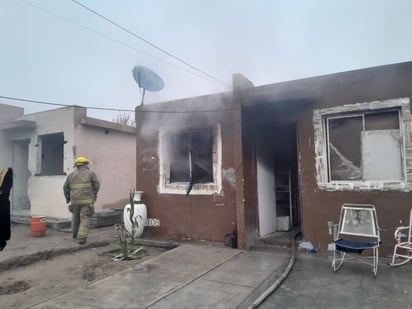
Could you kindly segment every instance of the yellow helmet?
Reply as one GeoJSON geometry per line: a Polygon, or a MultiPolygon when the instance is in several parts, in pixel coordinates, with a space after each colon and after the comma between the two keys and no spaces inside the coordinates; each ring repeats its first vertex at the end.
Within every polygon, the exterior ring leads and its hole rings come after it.
{"type": "Polygon", "coordinates": [[[88,159],[84,157],[78,157],[75,161],[75,166],[79,166],[84,164],[89,163],[88,159]]]}

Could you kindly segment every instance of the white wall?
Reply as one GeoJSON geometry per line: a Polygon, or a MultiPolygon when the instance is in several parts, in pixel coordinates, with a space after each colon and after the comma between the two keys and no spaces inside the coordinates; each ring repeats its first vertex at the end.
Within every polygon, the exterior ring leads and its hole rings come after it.
{"type": "Polygon", "coordinates": [[[10,143],[4,131],[0,131],[0,172],[3,168],[7,167],[11,167],[12,165],[13,159],[12,161],[13,155],[13,144],[10,143]]]}
{"type": "Polygon", "coordinates": [[[76,156],[86,156],[91,162],[90,166],[91,170],[95,171],[101,184],[101,187],[95,207],[96,209],[109,208],[119,208],[125,206],[128,202],[128,198],[130,190],[135,190],[136,166],[136,135],[92,126],[83,125],[76,129],[76,156]]]}
{"type": "Polygon", "coordinates": [[[28,180],[30,176],[30,172],[28,168],[28,157],[29,141],[27,138],[26,140],[14,142],[13,147],[14,154],[13,159],[13,167],[15,176],[13,180],[13,192],[12,205],[15,210],[26,210],[30,209],[30,204],[28,194],[28,180]]]}
{"type": "Polygon", "coordinates": [[[43,176],[39,177],[30,177],[29,182],[29,189],[28,191],[31,204],[31,215],[45,215],[50,217],[63,218],[69,218],[71,215],[67,209],[62,188],[65,180],[65,176],[43,176]]]}
{"type": "Polygon", "coordinates": [[[91,162],[91,168],[95,170],[101,183],[101,188],[96,205],[96,209],[109,208],[120,208],[127,204],[130,190],[135,190],[136,164],[136,135],[115,130],[80,124],[80,119],[86,116],[86,109],[77,107],[66,107],[22,116],[17,119],[22,120],[36,121],[36,128],[16,129],[7,131],[7,137],[4,131],[0,131],[0,164],[11,165],[13,161],[13,150],[15,141],[29,140],[28,151],[28,162],[27,166],[28,172],[28,196],[30,200],[30,215],[42,215],[59,218],[70,218],[71,214],[68,212],[63,192],[63,185],[68,174],[73,171],[74,160],[78,156],[86,156],[91,162]],[[41,150],[39,135],[60,133],[63,132],[65,141],[64,148],[63,171],[67,175],[40,176],[35,174],[40,173],[41,150]]]}
{"type": "MultiPolygon", "coordinates": [[[[11,167],[13,162],[13,144],[9,140],[9,134],[7,130],[0,130],[0,171],[6,167],[11,167]]],[[[19,107],[12,106],[5,104],[0,104],[0,124],[10,122],[24,114],[24,109],[19,107]]]]}
{"type": "Polygon", "coordinates": [[[12,121],[17,118],[23,115],[24,113],[24,109],[20,107],[13,106],[5,104],[0,104],[0,122],[8,122],[12,121]]]}
{"type": "MultiPolygon", "coordinates": [[[[75,117],[75,108],[67,107],[33,114],[25,115],[23,119],[36,121],[36,128],[30,135],[31,141],[29,147],[29,159],[28,166],[30,173],[28,189],[28,194],[31,206],[31,215],[45,215],[50,217],[67,218],[71,216],[67,208],[62,188],[66,177],[64,175],[50,176],[36,176],[40,171],[39,159],[41,150],[38,146],[39,141],[37,136],[42,135],[63,132],[64,138],[67,142],[64,146],[64,158],[68,156],[74,142],[73,136],[75,117]]],[[[68,170],[67,166],[64,171],[68,170]]]]}

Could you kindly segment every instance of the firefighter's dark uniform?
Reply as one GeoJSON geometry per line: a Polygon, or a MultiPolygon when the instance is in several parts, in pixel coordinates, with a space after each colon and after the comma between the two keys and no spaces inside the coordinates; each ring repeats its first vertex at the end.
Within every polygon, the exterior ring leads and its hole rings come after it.
{"type": "Polygon", "coordinates": [[[72,224],[73,238],[77,237],[80,243],[84,243],[86,240],[89,232],[90,220],[91,217],[94,213],[94,206],[100,186],[100,184],[95,173],[88,168],[88,164],[78,165],[76,170],[69,174],[64,184],[63,189],[67,204],[70,203],[69,208],[72,214],[72,224]]]}

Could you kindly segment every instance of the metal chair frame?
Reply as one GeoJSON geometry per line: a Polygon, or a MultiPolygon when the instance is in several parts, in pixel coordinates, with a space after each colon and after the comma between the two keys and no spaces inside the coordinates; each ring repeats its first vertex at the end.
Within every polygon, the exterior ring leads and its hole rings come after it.
{"type": "Polygon", "coordinates": [[[394,235],[396,242],[393,255],[392,260],[389,264],[391,266],[400,266],[405,264],[412,259],[412,208],[410,211],[409,226],[400,226],[396,228],[394,235]]]}
{"type": "Polygon", "coordinates": [[[380,231],[377,218],[375,206],[370,204],[349,204],[347,203],[342,205],[340,216],[339,224],[335,225],[336,232],[333,240],[335,247],[332,264],[332,268],[335,272],[339,270],[343,264],[344,260],[353,261],[366,264],[372,267],[374,276],[377,275],[379,260],[379,247],[381,243],[380,235],[380,231]],[[362,256],[362,251],[369,249],[373,252],[371,256],[362,256]]]}

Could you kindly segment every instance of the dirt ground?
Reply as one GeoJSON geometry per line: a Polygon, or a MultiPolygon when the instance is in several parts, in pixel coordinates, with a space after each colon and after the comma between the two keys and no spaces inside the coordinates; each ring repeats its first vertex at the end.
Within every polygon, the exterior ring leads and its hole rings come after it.
{"type": "MultiPolygon", "coordinates": [[[[127,269],[147,259],[162,253],[168,249],[154,246],[135,246],[141,249],[133,260],[117,260],[113,258],[120,253],[120,247],[114,236],[105,242],[100,241],[92,242],[85,248],[79,246],[71,239],[70,234],[65,234],[63,240],[67,242],[69,249],[62,247],[50,250],[42,251],[36,254],[25,252],[8,259],[0,269],[0,308],[25,308],[38,303],[53,296],[60,295],[102,279],[117,272],[127,269]]],[[[59,242],[60,233],[50,236],[54,232],[48,232],[49,236],[55,242],[59,242]]],[[[11,246],[18,247],[11,239],[11,246]]],[[[18,232],[21,227],[15,227],[14,230],[18,232]]]]}

